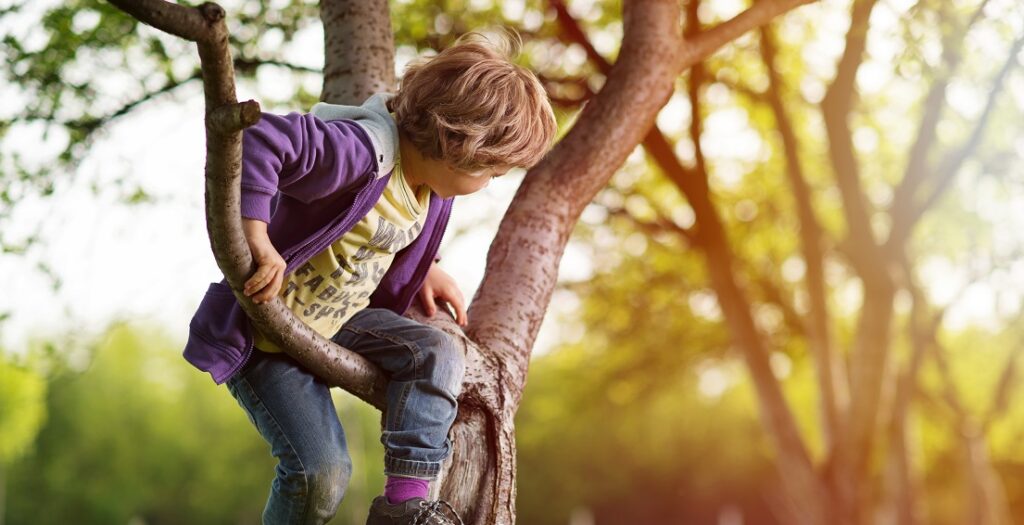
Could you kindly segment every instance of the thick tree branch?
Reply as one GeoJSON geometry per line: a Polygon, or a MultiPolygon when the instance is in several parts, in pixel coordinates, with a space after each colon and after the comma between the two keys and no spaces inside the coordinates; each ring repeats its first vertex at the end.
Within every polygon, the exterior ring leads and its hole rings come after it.
{"type": "Polygon", "coordinates": [[[322,0],[320,14],[324,27],[325,53],[330,59],[325,62],[321,101],[338,104],[360,104],[374,93],[382,91],[394,91],[396,82],[394,67],[395,44],[388,2],[384,0],[361,1],[341,0],[322,0]]]}
{"type": "Polygon", "coordinates": [[[221,38],[226,37],[226,29],[222,29],[220,25],[224,17],[224,11],[220,6],[208,2],[194,8],[172,3],[162,0],[111,0],[111,3],[140,21],[162,31],[193,42],[210,44],[221,38]]]}

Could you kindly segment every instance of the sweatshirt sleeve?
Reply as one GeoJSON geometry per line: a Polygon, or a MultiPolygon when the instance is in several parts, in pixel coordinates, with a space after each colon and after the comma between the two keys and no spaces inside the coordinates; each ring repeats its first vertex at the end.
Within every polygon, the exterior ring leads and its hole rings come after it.
{"type": "Polygon", "coordinates": [[[324,121],[311,114],[292,113],[285,115],[263,113],[259,122],[244,131],[241,182],[241,216],[270,223],[271,200],[278,191],[303,202],[309,202],[353,187],[370,175],[375,166],[373,146],[364,130],[351,120],[324,121]]]}

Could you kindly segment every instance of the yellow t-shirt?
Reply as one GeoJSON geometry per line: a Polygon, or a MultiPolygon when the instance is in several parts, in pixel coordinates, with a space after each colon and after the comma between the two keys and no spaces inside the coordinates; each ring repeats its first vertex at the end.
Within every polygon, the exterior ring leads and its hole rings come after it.
{"type": "MultiPolygon", "coordinates": [[[[369,304],[369,297],[376,288],[391,264],[396,253],[411,243],[421,232],[429,203],[430,187],[421,184],[418,194],[408,185],[397,158],[394,170],[380,198],[371,211],[337,241],[285,277],[279,296],[295,315],[324,337],[332,338],[348,319],[369,304]]],[[[283,352],[258,330],[254,328],[254,344],[258,349],[269,352],[283,352]]]]}

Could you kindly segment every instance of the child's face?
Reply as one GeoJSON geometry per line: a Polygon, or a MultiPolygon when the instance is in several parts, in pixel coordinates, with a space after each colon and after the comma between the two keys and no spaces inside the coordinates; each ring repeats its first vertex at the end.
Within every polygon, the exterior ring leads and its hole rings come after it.
{"type": "Polygon", "coordinates": [[[423,183],[428,184],[434,192],[443,198],[472,194],[486,187],[492,178],[504,174],[507,170],[496,168],[488,168],[473,172],[467,172],[453,168],[444,161],[432,159],[423,159],[419,172],[423,183]]]}
{"type": "Polygon", "coordinates": [[[401,163],[403,172],[407,180],[414,188],[422,183],[429,186],[433,192],[444,198],[474,193],[486,187],[491,178],[502,175],[507,172],[508,168],[498,167],[487,168],[474,172],[466,172],[450,166],[445,160],[425,158],[406,140],[404,136],[400,136],[401,163]]]}

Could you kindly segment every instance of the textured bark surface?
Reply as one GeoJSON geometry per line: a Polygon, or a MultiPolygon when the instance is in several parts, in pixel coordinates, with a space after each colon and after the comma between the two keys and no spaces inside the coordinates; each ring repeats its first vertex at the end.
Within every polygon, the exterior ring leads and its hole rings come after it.
{"type": "Polygon", "coordinates": [[[391,91],[395,90],[394,39],[387,0],[354,1],[350,0],[323,0],[320,5],[320,14],[324,27],[326,59],[323,74],[323,87],[321,101],[338,104],[360,104],[371,95],[379,91],[391,91]]]}

